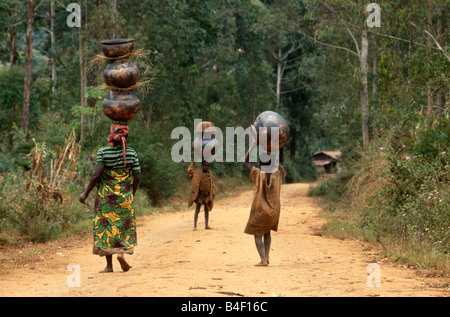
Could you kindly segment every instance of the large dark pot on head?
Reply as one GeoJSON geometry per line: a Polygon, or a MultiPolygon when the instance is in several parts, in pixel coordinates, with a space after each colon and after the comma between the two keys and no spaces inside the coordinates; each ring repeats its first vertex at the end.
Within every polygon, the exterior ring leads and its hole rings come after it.
{"type": "Polygon", "coordinates": [[[126,59],[119,60],[115,60],[110,62],[107,66],[103,73],[104,80],[107,85],[120,88],[127,88],[132,86],[136,84],[139,78],[139,71],[136,65],[130,61],[126,59]]]}
{"type": "Polygon", "coordinates": [[[105,56],[115,58],[113,57],[118,57],[123,56],[132,52],[134,47],[134,39],[130,38],[125,38],[127,39],[119,39],[105,40],[101,42],[102,46],[102,50],[105,56]]]}
{"type": "Polygon", "coordinates": [[[216,150],[218,145],[218,141],[216,139],[196,137],[193,142],[194,156],[196,153],[196,149],[201,149],[201,155],[203,160],[209,159],[209,152],[213,157],[216,153],[216,150]],[[205,154],[205,149],[209,149],[208,150],[205,154]]]}
{"type": "Polygon", "coordinates": [[[113,120],[118,121],[128,121],[134,118],[138,113],[140,109],[140,101],[133,93],[129,92],[115,92],[111,91],[103,100],[103,111],[107,117],[113,120]]]}
{"type": "Polygon", "coordinates": [[[202,136],[206,129],[208,129],[208,132],[212,132],[211,133],[215,132],[215,128],[213,123],[209,121],[202,121],[202,122],[198,124],[196,128],[196,132],[202,134],[202,136]]]}
{"type": "Polygon", "coordinates": [[[256,130],[257,136],[257,143],[261,148],[267,152],[276,151],[284,147],[289,137],[290,131],[289,126],[286,120],[279,114],[275,112],[271,111],[265,111],[258,116],[253,124],[256,130]],[[279,140],[278,144],[271,144],[271,127],[279,127],[279,140]],[[265,127],[267,129],[261,129],[265,127]]]}

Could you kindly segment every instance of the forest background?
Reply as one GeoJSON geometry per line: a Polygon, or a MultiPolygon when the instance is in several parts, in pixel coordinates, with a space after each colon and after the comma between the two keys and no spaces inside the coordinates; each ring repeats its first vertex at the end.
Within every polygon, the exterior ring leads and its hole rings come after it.
{"type": "MultiPolygon", "coordinates": [[[[389,259],[422,267],[434,267],[447,274],[449,267],[450,198],[449,183],[449,125],[450,1],[376,0],[380,10],[380,26],[368,26],[367,1],[314,0],[210,0],[97,0],[93,1],[39,0],[3,0],[0,5],[0,113],[2,133],[0,144],[0,244],[18,246],[26,241],[44,242],[62,235],[89,231],[91,210],[77,201],[93,172],[97,150],[106,145],[111,121],[102,113],[102,101],[108,91],[104,89],[102,74],[105,65],[93,65],[89,62],[101,51],[100,41],[115,38],[135,38],[135,49],[143,48],[148,54],[147,58],[134,60],[143,77],[153,79],[148,89],[135,91],[141,101],[141,112],[130,123],[129,143],[138,153],[142,170],[142,183],[136,202],[138,213],[185,209],[189,187],[186,163],[174,163],[169,155],[172,145],[171,130],[183,125],[193,131],[194,118],[211,121],[225,132],[225,127],[248,127],[262,111],[273,110],[283,115],[289,123],[291,135],[285,150],[287,182],[314,182],[321,174],[312,162],[314,152],[325,150],[342,151],[343,167],[335,178],[319,182],[311,191],[310,195],[323,197],[324,216],[330,218],[321,233],[379,243],[389,259]],[[81,7],[81,27],[69,27],[67,6],[74,1],[81,7]]],[[[221,196],[250,186],[241,163],[216,163],[212,164],[221,196]]]]}

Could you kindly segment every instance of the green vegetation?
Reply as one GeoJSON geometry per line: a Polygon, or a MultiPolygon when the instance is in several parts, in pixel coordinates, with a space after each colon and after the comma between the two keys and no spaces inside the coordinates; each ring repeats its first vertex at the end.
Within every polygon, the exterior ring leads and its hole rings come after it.
{"type": "MultiPolygon", "coordinates": [[[[82,29],[67,27],[67,1],[45,0],[35,3],[32,16],[25,1],[5,0],[0,7],[1,23],[5,31],[0,36],[0,112],[3,136],[0,140],[0,243],[14,244],[29,240],[42,242],[72,232],[88,230],[93,199],[88,197],[88,207],[79,203],[77,198],[93,173],[97,150],[106,144],[110,123],[102,111],[102,101],[107,91],[102,89],[104,66],[88,64],[100,50],[100,40],[134,37],[136,49],[145,49],[149,58],[134,61],[143,76],[154,78],[148,90],[136,90],[142,110],[130,123],[129,145],[137,150],[142,168],[142,183],[136,202],[139,213],[184,209],[189,191],[188,162],[174,163],[169,155],[172,145],[171,130],[183,125],[193,132],[194,118],[211,121],[224,132],[226,127],[248,127],[261,111],[272,110],[281,113],[290,124],[291,136],[285,148],[285,165],[288,172],[287,182],[315,181],[319,174],[312,162],[312,153],[323,150],[341,151],[344,168],[336,177],[321,183],[310,192],[327,200],[325,214],[330,219],[323,231],[342,238],[350,237],[380,243],[390,258],[420,266],[448,269],[450,221],[449,216],[449,54],[446,46],[450,41],[448,14],[450,7],[447,1],[381,1],[381,28],[367,28],[366,1],[277,0],[253,0],[221,1],[180,0],[128,1],[114,0],[82,1],[82,29]],[[55,163],[68,143],[74,156],[64,158],[62,168],[55,174],[55,163]],[[31,73],[31,85],[25,79],[31,73]]],[[[242,163],[215,163],[211,167],[217,177],[220,198],[249,186],[242,163]]]]}
{"type": "Polygon", "coordinates": [[[333,179],[321,183],[310,191],[309,195],[323,197],[326,203],[325,216],[332,220],[322,227],[323,233],[342,238],[353,238],[365,241],[381,243],[385,255],[394,261],[398,261],[419,267],[434,267],[449,272],[450,218],[449,206],[450,202],[449,167],[450,162],[449,149],[449,119],[443,119],[437,124],[423,122],[412,129],[415,131],[408,137],[400,138],[395,134],[390,137],[384,138],[373,144],[369,151],[364,152],[358,160],[347,162],[348,168],[333,179]]]}

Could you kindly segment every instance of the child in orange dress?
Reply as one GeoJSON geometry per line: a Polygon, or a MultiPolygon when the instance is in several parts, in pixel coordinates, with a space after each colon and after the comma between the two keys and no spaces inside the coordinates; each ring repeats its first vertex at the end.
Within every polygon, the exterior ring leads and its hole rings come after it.
{"type": "Polygon", "coordinates": [[[256,266],[267,266],[269,263],[269,255],[271,244],[271,239],[270,230],[277,231],[280,214],[280,202],[281,184],[286,175],[286,171],[282,165],[284,157],[283,152],[283,148],[279,150],[280,155],[278,168],[270,170],[271,160],[265,163],[259,160],[259,167],[252,166],[249,162],[249,157],[251,152],[255,147],[254,143],[245,156],[244,164],[249,173],[249,178],[254,182],[254,191],[253,200],[248,221],[246,226],[244,232],[248,234],[254,235],[256,247],[261,260],[256,266]]]}
{"type": "Polygon", "coordinates": [[[205,219],[205,229],[212,229],[209,225],[209,212],[213,209],[215,195],[217,194],[217,189],[214,183],[214,178],[213,174],[210,170],[210,163],[206,161],[202,161],[202,169],[196,169],[194,163],[191,163],[188,169],[188,174],[192,180],[191,187],[191,192],[189,201],[188,206],[189,208],[195,201],[196,205],[196,208],[194,216],[194,226],[193,230],[197,230],[197,225],[198,215],[200,211],[201,205],[204,205],[205,219]]]}

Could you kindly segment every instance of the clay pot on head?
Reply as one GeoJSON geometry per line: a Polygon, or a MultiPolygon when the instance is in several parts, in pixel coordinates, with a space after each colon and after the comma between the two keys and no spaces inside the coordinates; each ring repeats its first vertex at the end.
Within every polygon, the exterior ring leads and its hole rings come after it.
{"type": "Polygon", "coordinates": [[[106,116],[111,119],[115,121],[128,121],[134,118],[138,113],[140,109],[140,101],[133,93],[129,92],[116,92],[112,91],[103,99],[103,111],[106,116]]]}
{"type": "Polygon", "coordinates": [[[211,158],[216,154],[216,150],[218,145],[218,141],[215,139],[196,137],[193,142],[194,156],[197,154],[196,149],[201,149],[201,155],[203,160],[205,160],[211,158]],[[209,155],[210,153],[211,157],[209,155]]]}
{"type": "Polygon", "coordinates": [[[128,39],[118,39],[106,40],[101,42],[102,46],[102,50],[105,56],[110,57],[118,57],[123,56],[133,51],[134,45],[133,46],[134,39],[130,38],[126,38],[128,39]]]}
{"type": "Polygon", "coordinates": [[[107,66],[103,73],[104,80],[106,84],[112,86],[120,88],[127,88],[132,86],[136,84],[139,78],[139,71],[135,64],[125,58],[120,60],[115,60],[110,62],[107,66]]]}
{"type": "Polygon", "coordinates": [[[202,121],[197,125],[196,130],[197,133],[201,133],[202,135],[202,137],[206,129],[208,129],[208,133],[213,133],[215,132],[215,128],[213,123],[208,121],[202,121]]]}
{"type": "Polygon", "coordinates": [[[257,136],[257,144],[264,150],[270,153],[272,151],[276,151],[284,147],[288,140],[290,132],[289,126],[286,120],[279,114],[275,112],[271,111],[265,111],[259,115],[253,124],[256,130],[257,136]],[[271,144],[271,127],[279,127],[279,140],[278,144],[271,144]]]}

